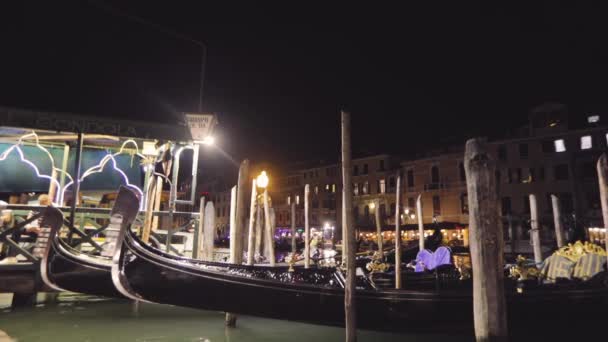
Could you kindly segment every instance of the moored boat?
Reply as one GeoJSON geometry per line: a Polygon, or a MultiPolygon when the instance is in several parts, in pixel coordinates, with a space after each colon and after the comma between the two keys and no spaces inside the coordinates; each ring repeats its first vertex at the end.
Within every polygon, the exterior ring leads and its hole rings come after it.
{"type": "MultiPolygon", "coordinates": [[[[332,268],[301,268],[250,266],[200,261],[171,255],[143,243],[131,230],[124,228],[118,238],[119,247],[113,259],[112,272],[115,285],[134,297],[154,302],[197,308],[330,325],[342,325],[344,318],[344,277],[340,269],[332,268]]],[[[366,276],[360,276],[358,282],[356,297],[358,327],[365,329],[396,331],[439,331],[472,333],[473,328],[472,292],[469,286],[447,287],[440,290],[407,290],[375,289],[366,276]]],[[[518,291],[517,282],[505,279],[506,298],[508,303],[508,322],[513,331],[527,332],[533,324],[535,331],[560,324],[582,327],[599,320],[608,303],[608,288],[601,280],[605,273],[597,276],[596,280],[580,284],[569,283],[526,287],[525,291],[518,291]]]]}
{"type": "Polygon", "coordinates": [[[76,292],[107,297],[125,297],[114,287],[111,277],[111,257],[115,247],[111,242],[113,230],[117,233],[124,227],[130,227],[138,212],[138,199],[134,192],[121,187],[111,214],[110,224],[106,231],[108,243],[100,255],[88,255],[72,248],[60,238],[58,233],[61,225],[53,227],[50,232],[48,246],[41,263],[41,273],[43,281],[50,287],[60,290],[76,292]]]}

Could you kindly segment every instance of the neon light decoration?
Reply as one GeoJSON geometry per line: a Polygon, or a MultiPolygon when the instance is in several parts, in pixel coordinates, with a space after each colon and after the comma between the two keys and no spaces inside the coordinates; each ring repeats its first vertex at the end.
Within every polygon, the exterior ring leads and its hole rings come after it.
{"type": "MultiPolygon", "coordinates": [[[[143,208],[145,198],[144,200],[143,191],[139,187],[130,183],[128,178],[124,171],[118,167],[115,157],[123,153],[124,146],[130,143],[135,145],[136,153],[134,154],[145,160],[145,156],[139,153],[139,150],[137,144],[134,140],[130,139],[124,142],[118,152],[104,156],[99,163],[91,167],[84,172],[79,181],[81,182],[87,177],[93,174],[102,172],[109,161],[113,162],[112,163],[113,170],[118,172],[121,176],[126,186],[131,188],[137,191],[140,195],[140,208],[143,208]]],[[[66,184],[62,192],[62,199],[64,198],[65,192],[69,187],[73,185],[74,181],[73,180],[66,184]]]]}
{"type": "Polygon", "coordinates": [[[59,182],[50,175],[45,174],[41,174],[37,166],[33,162],[26,158],[20,146],[22,145],[25,139],[34,138],[36,147],[46,153],[50,160],[51,164],[51,170],[56,172],[65,174],[72,182],[73,180],[72,176],[64,170],[56,167],[52,156],[48,150],[44,146],[40,145],[38,135],[34,132],[21,136],[17,142],[6,150],[0,155],[0,161],[4,161],[12,151],[16,151],[19,154],[20,160],[34,170],[38,178],[46,179],[55,184],[57,188],[53,204],[57,205],[63,201],[63,193],[59,182]]]}

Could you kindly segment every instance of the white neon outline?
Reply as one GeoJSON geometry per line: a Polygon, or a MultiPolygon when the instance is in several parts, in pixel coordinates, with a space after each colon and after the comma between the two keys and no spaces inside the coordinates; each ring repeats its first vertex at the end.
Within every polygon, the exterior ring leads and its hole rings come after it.
{"type": "MultiPolygon", "coordinates": [[[[91,167],[84,172],[79,181],[83,182],[85,178],[93,174],[102,172],[105,168],[106,164],[110,161],[112,162],[113,169],[119,173],[122,177],[126,186],[135,189],[143,198],[143,191],[138,187],[130,183],[128,178],[124,171],[118,167],[114,155],[110,154],[104,156],[98,164],[91,167]]],[[[68,188],[75,183],[71,181],[63,187],[65,188],[61,191],[63,192],[62,197],[68,188]]]]}
{"type": "Polygon", "coordinates": [[[17,150],[21,160],[23,162],[35,171],[38,178],[48,179],[50,182],[54,182],[57,187],[55,199],[52,204],[57,205],[62,202],[63,196],[62,198],[63,193],[59,182],[51,176],[45,174],[41,174],[37,166],[31,161],[25,157],[23,152],[19,145],[23,145],[25,139],[33,137],[35,141],[35,146],[47,154],[51,163],[51,170],[54,171],[65,174],[72,182],[73,180],[72,176],[69,173],[62,169],[57,168],[55,165],[54,159],[48,150],[40,144],[38,136],[35,132],[31,132],[20,137],[16,143],[0,154],[0,161],[4,161],[13,150],[17,150]]]}

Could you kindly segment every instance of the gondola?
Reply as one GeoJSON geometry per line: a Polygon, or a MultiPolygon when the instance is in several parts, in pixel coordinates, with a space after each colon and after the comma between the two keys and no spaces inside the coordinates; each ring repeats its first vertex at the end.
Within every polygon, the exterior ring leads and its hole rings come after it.
{"type": "MultiPolygon", "coordinates": [[[[343,325],[344,313],[344,276],[339,269],[305,269],[297,267],[291,272],[288,267],[273,267],[249,266],[199,261],[171,255],[145,244],[129,229],[123,228],[118,238],[119,247],[113,259],[112,272],[114,284],[134,297],[154,302],[196,308],[222,311],[329,325],[343,325]]],[[[358,279],[356,298],[358,327],[365,329],[392,331],[473,332],[471,288],[466,286],[453,289],[445,288],[440,291],[428,290],[375,290],[364,276],[358,279]]],[[[590,324],[599,321],[608,304],[608,288],[595,282],[575,286],[559,284],[552,286],[531,287],[519,294],[515,285],[507,280],[506,292],[509,324],[513,331],[525,331],[543,329],[543,324],[550,326],[563,323],[569,326],[590,324]]]]}
{"type": "Polygon", "coordinates": [[[76,250],[71,247],[60,238],[58,233],[61,225],[51,228],[47,250],[41,262],[41,275],[43,280],[48,286],[60,290],[107,297],[124,298],[123,294],[114,287],[111,277],[111,258],[113,254],[112,233],[118,234],[122,227],[130,227],[138,212],[138,197],[132,192],[121,186],[115,203],[110,214],[110,225],[106,230],[107,250],[98,255],[90,255],[76,250]]]}

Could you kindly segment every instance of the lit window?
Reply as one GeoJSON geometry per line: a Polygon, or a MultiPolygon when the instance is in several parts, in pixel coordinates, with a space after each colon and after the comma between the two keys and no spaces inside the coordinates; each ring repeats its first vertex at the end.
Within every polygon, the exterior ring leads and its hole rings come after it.
{"type": "Polygon", "coordinates": [[[296,195],[296,204],[299,205],[300,203],[300,196],[298,195],[296,195]]]}
{"type": "Polygon", "coordinates": [[[332,184],[332,193],[335,193],[336,191],[336,184],[332,184]]]}
{"type": "Polygon", "coordinates": [[[369,185],[368,181],[365,181],[363,185],[363,186],[362,190],[363,194],[367,194],[368,193],[368,189],[369,185]]]}
{"type": "Polygon", "coordinates": [[[318,186],[315,186],[314,190],[315,194],[318,194],[318,189],[319,191],[318,186]]]}
{"type": "Polygon", "coordinates": [[[287,199],[287,204],[290,205],[291,203],[290,196],[288,196],[287,199]]]}
{"type": "Polygon", "coordinates": [[[556,152],[565,152],[566,150],[566,148],[565,143],[563,139],[558,139],[554,141],[555,149],[556,152]]]}
{"type": "Polygon", "coordinates": [[[385,179],[381,179],[379,182],[380,188],[380,193],[384,194],[385,192],[386,194],[386,184],[385,179]]]}
{"type": "Polygon", "coordinates": [[[588,116],[587,121],[588,119],[588,123],[595,123],[599,122],[600,118],[599,115],[591,115],[593,116],[588,116]]]}
{"type": "Polygon", "coordinates": [[[358,183],[354,183],[354,187],[353,192],[354,190],[354,195],[358,195],[359,193],[359,185],[358,183]]]}
{"type": "Polygon", "coordinates": [[[581,149],[583,150],[592,148],[592,137],[590,136],[584,136],[582,137],[581,138],[581,149]]]}

